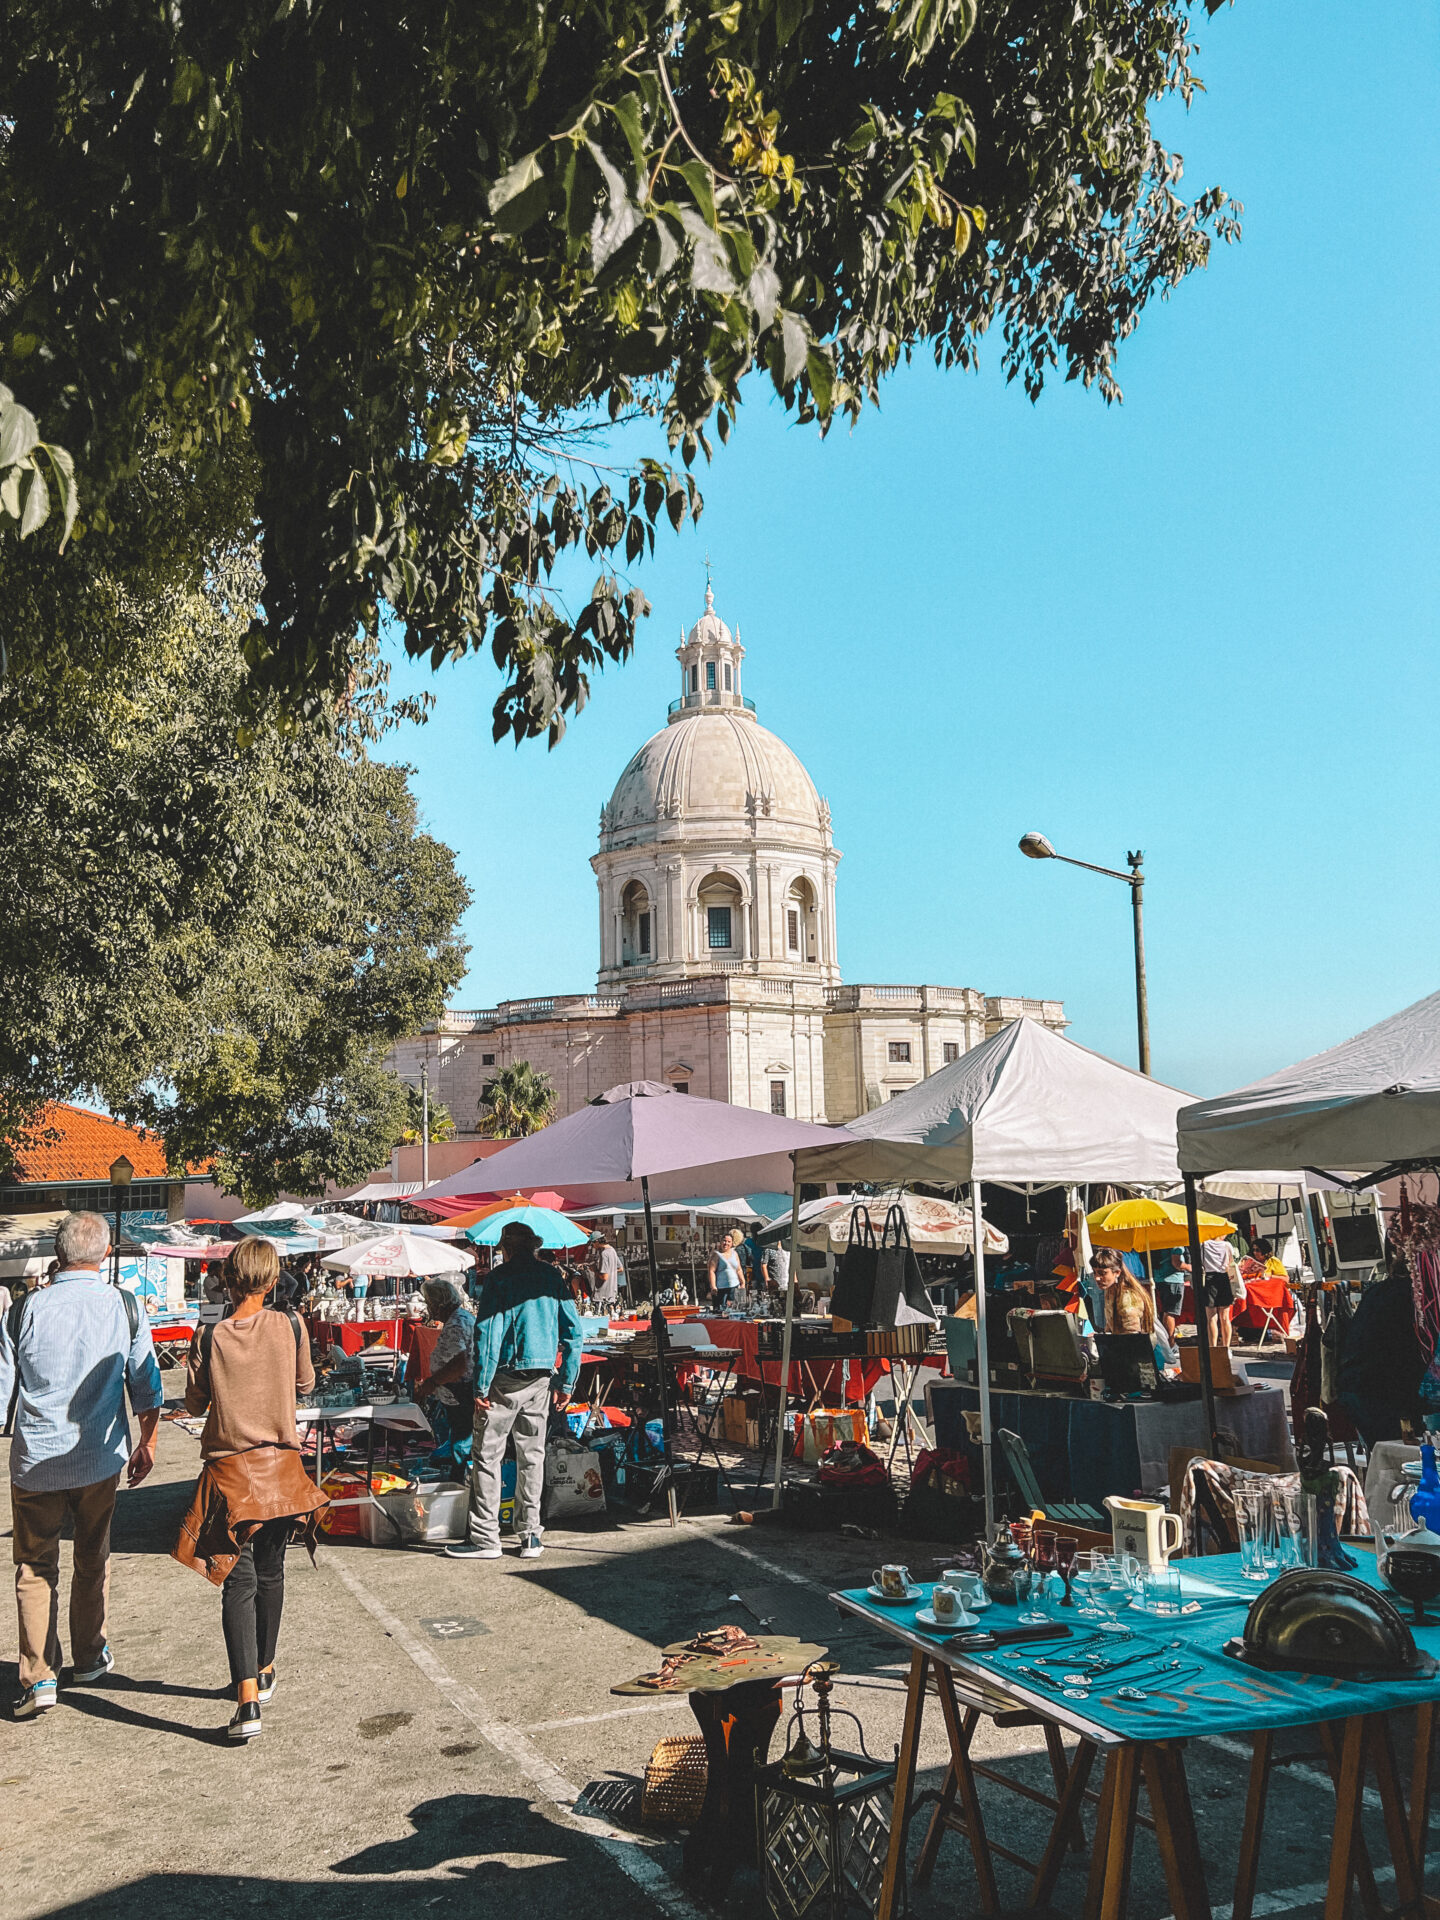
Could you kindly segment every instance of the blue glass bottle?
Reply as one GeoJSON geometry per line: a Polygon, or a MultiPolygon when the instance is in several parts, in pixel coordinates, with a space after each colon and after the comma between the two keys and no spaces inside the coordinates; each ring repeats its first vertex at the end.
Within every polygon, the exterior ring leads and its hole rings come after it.
{"type": "Polygon", "coordinates": [[[1421,1444],[1421,1474],[1418,1487],[1410,1502],[1410,1511],[1417,1524],[1435,1533],[1440,1533],[1440,1475],[1437,1471],[1435,1445],[1428,1439],[1421,1444]]]}

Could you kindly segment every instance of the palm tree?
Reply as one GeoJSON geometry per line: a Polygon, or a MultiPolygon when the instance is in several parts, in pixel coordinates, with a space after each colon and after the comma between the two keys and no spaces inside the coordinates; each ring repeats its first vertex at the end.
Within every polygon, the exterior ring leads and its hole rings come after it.
{"type": "Polygon", "coordinates": [[[545,1126],[553,1116],[556,1103],[556,1090],[550,1077],[523,1059],[501,1068],[483,1086],[477,1112],[478,1130],[483,1136],[500,1139],[522,1138],[545,1126]]]}

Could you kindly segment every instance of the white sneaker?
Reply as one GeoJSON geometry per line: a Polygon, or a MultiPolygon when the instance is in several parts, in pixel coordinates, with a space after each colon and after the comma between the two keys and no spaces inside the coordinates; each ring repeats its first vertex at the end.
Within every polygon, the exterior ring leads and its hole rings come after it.
{"type": "Polygon", "coordinates": [[[36,1682],[22,1692],[12,1705],[13,1717],[18,1720],[34,1718],[54,1708],[57,1703],[56,1683],[53,1678],[36,1682]]]}
{"type": "Polygon", "coordinates": [[[519,1551],[519,1558],[535,1558],[540,1556],[543,1551],[543,1545],[540,1533],[536,1532],[521,1536],[519,1551]]]}

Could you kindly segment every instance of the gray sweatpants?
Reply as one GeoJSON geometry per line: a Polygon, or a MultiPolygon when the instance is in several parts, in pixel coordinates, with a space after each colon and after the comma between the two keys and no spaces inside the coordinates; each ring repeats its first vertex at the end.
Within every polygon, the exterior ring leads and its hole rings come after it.
{"type": "Polygon", "coordinates": [[[539,1532],[544,1465],[544,1451],[553,1376],[546,1375],[506,1393],[491,1385],[489,1413],[477,1416],[472,1452],[468,1531],[472,1543],[491,1548],[500,1545],[501,1470],[507,1439],[513,1432],[517,1459],[515,1526],[518,1535],[539,1532]]]}

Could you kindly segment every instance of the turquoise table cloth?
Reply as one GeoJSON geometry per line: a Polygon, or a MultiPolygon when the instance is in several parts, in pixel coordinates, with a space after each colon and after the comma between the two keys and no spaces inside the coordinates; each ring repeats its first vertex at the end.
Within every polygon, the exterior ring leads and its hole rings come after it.
{"type": "MultiPolygon", "coordinates": [[[[1159,1617],[1122,1605],[1117,1617],[1133,1630],[1133,1640],[1095,1632],[1095,1625],[1049,1599],[1043,1611],[1073,1628],[1070,1642],[1040,1641],[978,1654],[944,1646],[955,1629],[926,1629],[915,1620],[918,1609],[929,1606],[930,1587],[908,1606],[877,1605],[863,1588],[832,1596],[876,1624],[928,1644],[957,1671],[1001,1677],[1008,1689],[1023,1689],[1038,1710],[1062,1722],[1083,1721],[1117,1741],[1142,1741],[1257,1732],[1413,1707],[1440,1698],[1440,1673],[1426,1679],[1343,1681],[1317,1675],[1267,1673],[1223,1653],[1224,1642],[1242,1634],[1248,1606],[1266,1587],[1241,1578],[1238,1554],[1171,1561],[1181,1573],[1183,1597],[1200,1601],[1199,1612],[1159,1617]],[[1119,1660],[1145,1648],[1158,1650],[1177,1640],[1182,1645],[1166,1658],[1184,1659],[1185,1666],[1173,1679],[1139,1663],[1096,1675],[1081,1699],[1038,1683],[1020,1670],[1044,1656],[1044,1672],[1056,1678],[1085,1670],[1082,1648],[1119,1660]],[[1123,1698],[1118,1690],[1129,1683],[1147,1695],[1142,1701],[1123,1698]]],[[[1351,1547],[1355,1576],[1384,1592],[1372,1552],[1351,1547]]],[[[1015,1626],[1018,1608],[996,1604],[980,1614],[980,1629],[1015,1626]]],[[[1420,1649],[1440,1659],[1440,1623],[1411,1628],[1420,1649]]],[[[1411,1620],[1410,1604],[1391,1596],[1405,1620],[1411,1620]]]]}

